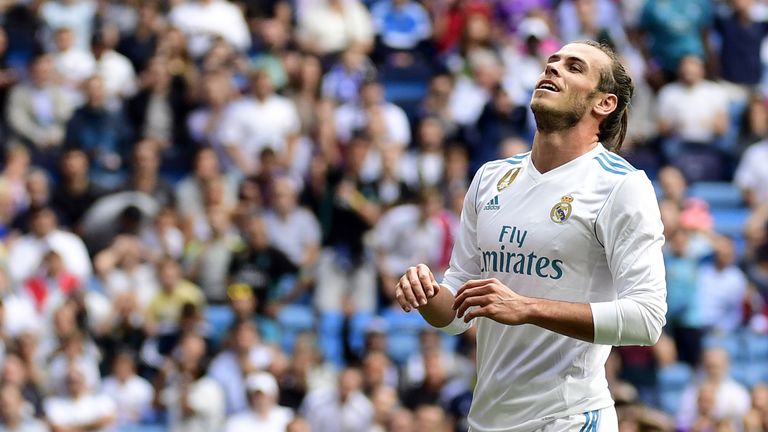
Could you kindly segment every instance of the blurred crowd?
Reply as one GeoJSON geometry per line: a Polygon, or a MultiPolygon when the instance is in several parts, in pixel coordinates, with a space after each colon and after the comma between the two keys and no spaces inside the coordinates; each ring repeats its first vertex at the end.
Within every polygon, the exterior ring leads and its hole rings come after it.
{"type": "Polygon", "coordinates": [[[636,82],[629,131],[622,154],[656,183],[665,230],[669,312],[666,332],[657,346],[615,349],[606,367],[622,430],[768,431],[768,0],[1,0],[0,17],[0,431],[369,432],[464,432],[474,378],[474,332],[450,339],[393,305],[393,286],[407,266],[425,262],[438,274],[447,268],[465,191],[476,169],[486,161],[528,151],[535,129],[527,101],[546,60],[563,43],[592,38],[614,47],[636,82]]]}

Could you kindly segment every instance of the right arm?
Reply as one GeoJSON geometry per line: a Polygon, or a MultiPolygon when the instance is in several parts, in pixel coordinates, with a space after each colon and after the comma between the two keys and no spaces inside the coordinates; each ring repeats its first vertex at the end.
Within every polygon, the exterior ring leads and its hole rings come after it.
{"type": "Polygon", "coordinates": [[[454,245],[449,268],[446,272],[442,285],[438,284],[428,267],[423,264],[408,269],[396,286],[395,298],[406,312],[416,308],[428,323],[450,334],[460,334],[473,325],[474,320],[465,323],[462,318],[457,318],[453,305],[455,294],[464,283],[473,279],[479,279],[481,275],[477,239],[477,198],[484,166],[478,172],[465,195],[458,236],[454,245]]]}

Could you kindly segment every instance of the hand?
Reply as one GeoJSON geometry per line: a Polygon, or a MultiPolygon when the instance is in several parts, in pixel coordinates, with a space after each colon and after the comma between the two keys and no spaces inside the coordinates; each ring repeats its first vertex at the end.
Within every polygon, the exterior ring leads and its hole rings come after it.
{"type": "Polygon", "coordinates": [[[458,291],[452,308],[457,311],[457,318],[464,317],[465,323],[476,317],[486,317],[503,324],[512,325],[524,324],[528,322],[529,299],[516,293],[496,279],[484,279],[480,280],[471,280],[465,283],[458,291]],[[471,311],[467,312],[469,307],[474,307],[471,311]]]}
{"type": "Polygon", "coordinates": [[[405,312],[409,312],[427,304],[429,300],[439,292],[440,287],[429,268],[424,264],[419,264],[415,267],[409,267],[400,279],[395,288],[395,298],[405,312]]]}

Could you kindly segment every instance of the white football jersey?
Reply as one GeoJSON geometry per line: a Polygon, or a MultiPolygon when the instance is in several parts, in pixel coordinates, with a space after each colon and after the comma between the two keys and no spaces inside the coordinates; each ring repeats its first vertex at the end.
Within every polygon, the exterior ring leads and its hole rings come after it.
{"type": "Polygon", "coordinates": [[[457,318],[443,330],[455,334],[477,324],[477,382],[469,417],[472,432],[510,432],[534,430],[557,418],[604,408],[613,405],[603,368],[612,345],[654,344],[664,324],[666,288],[662,251],[663,240],[662,226],[654,190],[644,172],[636,170],[623,159],[598,144],[593,150],[542,175],[531,163],[530,152],[486,163],[476,174],[465,198],[460,230],[443,283],[454,295],[466,280],[496,278],[522,296],[591,304],[595,329],[595,343],[588,343],[531,325],[507,326],[486,318],[478,318],[467,324],[457,318]]]}

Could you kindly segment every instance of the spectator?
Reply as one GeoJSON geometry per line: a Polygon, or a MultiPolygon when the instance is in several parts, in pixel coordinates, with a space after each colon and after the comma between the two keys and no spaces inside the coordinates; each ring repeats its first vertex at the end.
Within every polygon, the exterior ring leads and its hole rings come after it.
{"type": "Polygon", "coordinates": [[[664,136],[674,137],[685,142],[702,144],[713,145],[716,138],[724,134],[728,126],[728,105],[727,96],[719,84],[705,80],[704,64],[700,58],[690,55],[682,58],[679,67],[679,78],[677,82],[668,84],[660,90],[657,107],[659,131],[664,136]]]}
{"type": "Polygon", "coordinates": [[[122,107],[123,100],[132,97],[137,89],[137,79],[135,70],[129,59],[115,50],[119,38],[118,29],[113,26],[109,26],[102,29],[92,38],[90,46],[91,52],[95,61],[95,72],[103,78],[107,104],[112,109],[118,109],[122,107]]]}
{"type": "Polygon", "coordinates": [[[768,174],[763,168],[768,161],[768,140],[764,140],[753,144],[746,150],[736,170],[734,181],[741,190],[745,201],[750,207],[755,208],[768,201],[768,174]]]}
{"type": "Polygon", "coordinates": [[[65,88],[73,93],[73,101],[80,102],[79,86],[87,79],[94,74],[96,65],[92,53],[85,47],[79,46],[76,44],[74,32],[71,28],[62,27],[56,31],[56,51],[53,55],[54,64],[58,79],[63,84],[65,88]]]}
{"type": "Polygon", "coordinates": [[[138,10],[138,21],[135,28],[131,33],[123,35],[120,40],[117,51],[127,57],[131,62],[135,71],[143,71],[146,65],[154,54],[158,44],[158,35],[162,18],[159,12],[157,3],[149,1],[140,3],[138,10]]]}
{"type": "Polygon", "coordinates": [[[628,43],[620,13],[619,6],[608,0],[568,0],[560,2],[557,8],[557,14],[560,30],[560,38],[563,42],[568,43],[579,40],[590,39],[609,42],[612,46],[624,47],[628,43]]]}
{"type": "Polygon", "coordinates": [[[204,301],[204,297],[200,288],[188,281],[181,278],[181,272],[179,264],[173,258],[164,258],[157,265],[158,278],[160,285],[160,290],[149,303],[146,313],[146,327],[148,335],[154,335],[172,332],[179,320],[184,304],[189,303],[198,308],[202,308],[204,301]]]}
{"type": "Polygon", "coordinates": [[[154,198],[161,207],[166,207],[173,206],[175,202],[174,190],[172,186],[165,181],[160,175],[160,169],[161,161],[159,144],[155,141],[151,139],[142,139],[133,145],[130,166],[131,171],[129,177],[119,189],[123,191],[131,191],[142,192],[154,198]]]}
{"type": "Polygon", "coordinates": [[[11,131],[25,144],[31,146],[33,153],[33,162],[42,163],[46,168],[50,168],[55,161],[55,156],[58,148],[63,142],[65,131],[65,125],[71,114],[71,104],[61,87],[54,84],[54,70],[53,59],[47,55],[39,55],[31,60],[29,68],[30,82],[23,84],[18,84],[13,87],[8,98],[8,103],[6,110],[11,131]]]}
{"type": "Polygon", "coordinates": [[[100,186],[105,187],[115,188],[123,181],[129,144],[132,137],[132,131],[121,111],[113,110],[108,110],[105,81],[100,75],[95,75],[85,81],[86,103],[75,111],[68,123],[64,143],[67,148],[83,150],[91,162],[90,174],[100,186]]]}
{"type": "Polygon", "coordinates": [[[122,427],[140,424],[143,419],[148,415],[154,395],[152,386],[148,381],[136,374],[136,366],[133,354],[128,351],[122,351],[115,356],[111,375],[103,381],[101,391],[112,398],[119,408],[116,418],[116,425],[122,427]]]}
{"type": "Polygon", "coordinates": [[[422,190],[418,204],[409,204],[395,207],[383,215],[377,224],[376,229],[377,260],[383,289],[389,300],[394,300],[394,288],[401,273],[413,262],[427,263],[431,268],[435,268],[441,251],[434,246],[442,242],[444,233],[441,225],[437,219],[437,214],[442,208],[442,198],[436,189],[427,188],[422,190]]]}
{"type": "Polygon", "coordinates": [[[420,405],[415,411],[415,431],[426,430],[438,432],[449,432],[450,430],[449,424],[444,410],[440,406],[434,405],[420,405]]]}
{"type": "Polygon", "coordinates": [[[46,415],[54,431],[81,428],[86,430],[105,431],[114,423],[118,408],[112,399],[103,394],[96,393],[87,387],[84,374],[75,367],[66,372],[66,386],[67,392],[65,396],[46,398],[45,403],[45,409],[46,415]]]}
{"type": "MultiPolygon", "coordinates": [[[[412,0],[380,0],[373,5],[371,11],[381,53],[380,57],[388,63],[393,60],[386,58],[391,54],[406,54],[410,50],[421,49],[426,55],[426,48],[423,44],[432,36],[432,26],[427,12],[419,2],[412,0]]],[[[399,66],[411,66],[413,59],[408,55],[408,60],[394,59],[394,65],[399,66]]]]}
{"type": "Polygon", "coordinates": [[[243,52],[251,46],[251,40],[247,25],[241,12],[236,6],[225,0],[196,0],[181,2],[172,8],[169,15],[169,20],[172,25],[181,29],[189,37],[189,51],[194,57],[199,58],[208,50],[214,37],[221,37],[239,51],[243,52]]]}
{"type": "Polygon", "coordinates": [[[223,169],[227,172],[237,167],[227,154],[226,149],[220,139],[222,135],[221,122],[235,95],[234,89],[230,81],[231,77],[223,73],[212,73],[204,76],[202,82],[202,92],[203,106],[191,112],[187,120],[190,137],[200,147],[210,147],[215,150],[218,160],[224,163],[223,169]]]}
{"type": "Polygon", "coordinates": [[[351,47],[342,52],[339,61],[333,65],[323,78],[322,85],[322,93],[323,97],[332,99],[340,104],[353,103],[357,102],[361,88],[364,83],[373,79],[375,73],[375,69],[370,60],[360,48],[356,47],[351,47]]]}
{"type": "Polygon", "coordinates": [[[768,107],[764,98],[761,93],[753,93],[748,100],[739,124],[738,149],[741,153],[749,146],[768,137],[768,107]]]}
{"type": "Polygon", "coordinates": [[[280,284],[285,282],[284,277],[296,275],[298,268],[288,257],[271,243],[268,236],[267,226],[262,218],[254,215],[246,224],[244,231],[245,244],[243,248],[235,253],[229,266],[229,278],[231,282],[245,283],[251,287],[260,305],[259,312],[264,314],[276,302],[281,301],[280,284]]]}
{"type": "Polygon", "coordinates": [[[180,342],[177,351],[173,357],[173,364],[166,367],[162,372],[156,384],[156,393],[157,401],[168,410],[168,430],[172,432],[207,432],[221,429],[224,423],[225,415],[225,399],[221,388],[218,383],[206,374],[206,344],[203,338],[194,334],[186,334],[180,342]]]}
{"type": "Polygon", "coordinates": [[[338,384],[338,389],[319,389],[306,396],[301,408],[302,416],[306,418],[313,432],[354,432],[366,430],[373,424],[373,408],[371,403],[365,395],[361,393],[362,378],[359,370],[351,368],[345,368],[341,373],[338,384]]]}
{"type": "Polygon", "coordinates": [[[490,99],[485,105],[477,121],[476,127],[479,135],[472,149],[473,156],[472,161],[472,167],[480,167],[484,161],[498,159],[501,152],[501,146],[505,139],[527,136],[528,108],[517,104],[512,99],[507,90],[498,85],[493,91],[490,99]]]}
{"type": "Polygon", "coordinates": [[[242,320],[234,323],[231,328],[229,343],[226,349],[217,355],[213,360],[210,367],[210,375],[222,388],[226,396],[226,410],[228,414],[240,413],[247,409],[250,403],[246,393],[249,375],[265,370],[270,366],[275,358],[275,354],[272,348],[261,342],[255,324],[249,320],[242,320]]]}
{"type": "Polygon", "coordinates": [[[336,55],[352,47],[357,47],[364,52],[371,50],[373,43],[373,32],[371,16],[367,9],[361,4],[360,0],[325,0],[321,2],[315,2],[305,10],[299,10],[300,16],[298,31],[298,38],[304,50],[320,56],[336,55]]]}
{"type": "Polygon", "coordinates": [[[5,383],[0,386],[0,426],[1,430],[27,432],[46,432],[49,430],[46,424],[34,417],[32,407],[29,406],[23,398],[19,388],[11,384],[5,383]]]}
{"type": "Polygon", "coordinates": [[[663,0],[648,0],[642,10],[639,22],[639,27],[644,36],[642,46],[646,59],[649,63],[652,72],[661,71],[664,75],[662,80],[668,82],[674,80],[680,64],[687,55],[692,55],[702,59],[707,54],[705,38],[712,19],[712,4],[707,1],[697,0],[693,2],[681,0],[674,0],[670,2],[663,0]]]}
{"type": "Polygon", "coordinates": [[[146,248],[150,252],[152,260],[158,260],[166,256],[175,259],[179,259],[182,255],[185,241],[183,233],[179,227],[177,214],[172,207],[164,207],[156,214],[153,225],[143,227],[139,233],[139,237],[146,248]]]}
{"type": "Polygon", "coordinates": [[[179,163],[184,167],[185,157],[182,149],[185,149],[186,127],[185,117],[188,111],[187,89],[182,77],[172,75],[170,68],[171,64],[168,59],[156,56],[151,59],[139,78],[139,89],[136,95],[127,101],[126,109],[128,118],[135,133],[140,137],[152,139],[158,143],[163,155],[166,169],[177,168],[179,163]]]}
{"type": "Polygon", "coordinates": [[[290,409],[276,405],[279,391],[277,383],[273,376],[265,372],[258,372],[248,375],[245,379],[245,386],[249,403],[248,411],[232,416],[227,422],[224,429],[225,432],[242,432],[247,431],[284,432],[294,416],[290,409]]]}
{"type": "Polygon", "coordinates": [[[26,180],[30,170],[30,158],[29,151],[23,146],[19,144],[9,147],[6,151],[4,166],[0,178],[0,183],[6,187],[12,201],[12,208],[15,216],[29,205],[29,197],[26,188],[26,180]]]}
{"type": "Polygon", "coordinates": [[[475,51],[468,59],[470,75],[457,78],[450,100],[450,113],[453,120],[461,126],[470,126],[475,124],[482,113],[484,106],[489,102],[494,91],[501,82],[503,69],[501,63],[496,54],[489,50],[475,51]]]}
{"type": "Polygon", "coordinates": [[[91,37],[96,9],[96,3],[86,0],[46,0],[40,9],[40,16],[49,29],[55,31],[62,28],[67,28],[71,29],[75,32],[74,37],[75,45],[80,49],[86,50],[91,37]]]}
{"type": "Polygon", "coordinates": [[[85,151],[74,148],[65,150],[60,159],[60,169],[61,181],[54,191],[51,205],[61,217],[62,225],[66,226],[75,231],[79,230],[82,217],[93,204],[108,192],[102,187],[98,179],[91,180],[89,173],[89,161],[85,151]]]}
{"type": "Polygon", "coordinates": [[[30,233],[20,238],[9,250],[9,262],[13,263],[9,268],[9,273],[14,281],[23,281],[33,274],[40,264],[46,252],[50,250],[56,251],[63,259],[65,268],[81,281],[86,281],[91,275],[91,262],[84,244],[81,239],[74,234],[59,229],[56,216],[50,207],[43,207],[33,211],[30,215],[30,233]]]}
{"type": "MultiPolygon", "coordinates": [[[[236,201],[237,189],[237,183],[233,175],[222,174],[218,157],[214,150],[210,148],[201,148],[195,155],[192,172],[179,181],[176,187],[176,198],[180,214],[184,217],[193,217],[204,213],[204,189],[207,184],[217,181],[221,182],[224,189],[221,198],[225,207],[232,207],[236,201]]],[[[229,169],[223,171],[231,173],[229,169]]]]}
{"type": "Polygon", "coordinates": [[[698,294],[701,304],[701,321],[704,326],[717,333],[732,333],[738,330],[744,322],[743,309],[744,303],[747,293],[747,280],[744,274],[735,264],[735,253],[733,241],[725,236],[715,242],[715,255],[713,263],[703,265],[699,270],[698,294]]]}
{"type": "MultiPolygon", "coordinates": [[[[6,386],[12,386],[20,391],[23,403],[31,407],[31,416],[38,418],[43,417],[43,403],[44,395],[41,388],[31,375],[23,360],[18,353],[11,352],[6,354],[3,360],[1,382],[6,386]]],[[[13,414],[25,414],[22,410],[13,414]]],[[[6,406],[4,402],[0,407],[6,406]]]]}
{"type": "Polygon", "coordinates": [[[300,128],[300,122],[296,108],[290,100],[275,93],[269,75],[263,70],[256,70],[250,75],[251,95],[231,105],[221,120],[221,141],[229,158],[229,163],[237,166],[242,175],[250,175],[258,173],[260,167],[255,163],[265,148],[270,148],[277,154],[280,164],[288,168],[297,145],[300,128]]]}
{"type": "Polygon", "coordinates": [[[764,38],[768,33],[768,23],[756,20],[752,14],[756,3],[752,0],[730,0],[731,11],[726,15],[714,18],[714,29],[721,38],[719,65],[720,74],[725,81],[743,86],[740,99],[745,100],[747,95],[746,90],[758,84],[762,78],[762,67],[760,57],[761,44],[764,38]]]}
{"type": "Polygon", "coordinates": [[[49,178],[44,169],[31,169],[25,179],[25,187],[26,193],[29,198],[28,206],[23,210],[18,212],[13,222],[13,228],[22,233],[29,233],[30,215],[36,210],[48,206],[50,201],[49,178]]]}
{"type": "Polygon", "coordinates": [[[713,348],[706,351],[702,360],[703,369],[701,379],[696,383],[690,384],[683,394],[680,409],[677,416],[677,427],[687,430],[695,425],[697,418],[697,404],[701,413],[701,407],[716,421],[727,419],[740,419],[748,412],[750,405],[750,399],[748,390],[729,376],[729,355],[724,349],[713,348]],[[697,397],[703,393],[705,397],[703,407],[697,401],[697,397]]]}
{"type": "Polygon", "coordinates": [[[764,384],[757,384],[751,390],[752,407],[744,419],[744,424],[745,430],[758,430],[765,429],[768,425],[768,385],[764,384]]]}
{"type": "Polygon", "coordinates": [[[416,185],[424,187],[438,187],[442,181],[445,167],[444,155],[446,138],[444,129],[438,117],[432,116],[426,116],[419,121],[417,137],[418,148],[404,156],[404,162],[403,175],[409,174],[408,181],[411,185],[416,185]]]}
{"type": "Polygon", "coordinates": [[[360,176],[368,145],[365,140],[355,140],[348,146],[346,171],[330,173],[324,160],[315,160],[304,198],[304,202],[315,212],[324,230],[323,247],[318,263],[318,282],[314,296],[315,303],[321,313],[330,312],[338,312],[342,310],[342,299],[347,295],[354,311],[369,312],[375,309],[376,299],[375,270],[369,261],[364,258],[365,249],[362,240],[364,234],[373,227],[380,217],[380,212],[375,191],[362,180],[360,176]],[[323,202],[332,202],[332,212],[322,210],[323,202]]]}
{"type": "Polygon", "coordinates": [[[402,147],[408,146],[411,141],[410,127],[404,111],[396,105],[385,100],[383,87],[378,81],[367,81],[362,86],[360,92],[360,99],[358,103],[348,103],[338,107],[334,115],[337,135],[342,144],[348,144],[356,131],[365,130],[369,133],[376,144],[392,144],[402,147]]]}
{"type": "Polygon", "coordinates": [[[147,261],[147,255],[139,239],[131,235],[123,235],[117,237],[109,247],[99,252],[94,258],[94,266],[97,274],[101,280],[104,291],[113,301],[123,298],[132,302],[141,310],[145,310],[156,295],[159,289],[153,263],[147,261]]]}
{"type": "Polygon", "coordinates": [[[79,331],[60,339],[60,345],[48,363],[47,378],[47,387],[53,394],[66,393],[71,370],[75,368],[82,378],[83,384],[89,392],[99,392],[101,385],[101,377],[98,366],[99,360],[99,355],[94,343],[79,331]]]}
{"type": "Polygon", "coordinates": [[[81,282],[64,268],[62,257],[56,252],[51,250],[45,254],[41,263],[40,267],[31,278],[25,281],[25,287],[30,297],[34,300],[36,311],[48,317],[51,311],[61,305],[66,298],[77,290],[81,288],[81,282]]]}
{"type": "Polygon", "coordinates": [[[294,265],[306,271],[313,271],[318,258],[321,232],[318,221],[310,211],[298,206],[299,187],[291,178],[284,176],[274,180],[272,193],[273,209],[265,214],[264,219],[269,235],[271,243],[291,260],[294,265]]]}
{"type": "Polygon", "coordinates": [[[226,291],[229,267],[233,253],[242,243],[232,223],[230,214],[224,209],[220,207],[212,207],[207,210],[207,222],[210,228],[210,235],[206,238],[194,240],[188,244],[184,257],[189,261],[187,272],[189,278],[200,286],[203,291],[208,302],[217,303],[224,303],[227,299],[226,291]]]}

